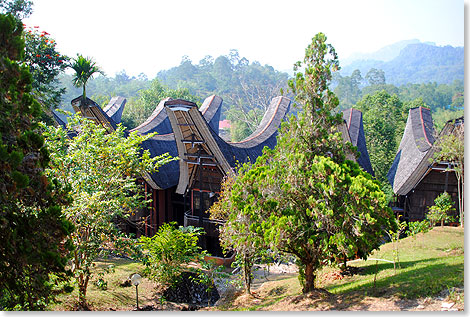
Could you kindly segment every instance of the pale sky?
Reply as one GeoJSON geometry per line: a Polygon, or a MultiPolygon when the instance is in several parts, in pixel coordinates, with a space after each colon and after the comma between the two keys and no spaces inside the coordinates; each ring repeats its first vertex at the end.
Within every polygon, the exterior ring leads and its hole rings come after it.
{"type": "Polygon", "coordinates": [[[303,58],[306,47],[317,32],[324,32],[338,53],[340,61],[355,52],[373,52],[387,45],[403,40],[415,39],[434,42],[438,45],[464,46],[464,4],[468,6],[467,0],[330,0],[326,1],[312,0],[237,0],[233,1],[215,0],[82,0],[78,1],[62,0],[34,0],[33,15],[23,22],[28,26],[39,26],[41,31],[46,31],[57,41],[57,49],[63,54],[73,57],[78,53],[92,57],[109,77],[125,68],[127,74],[135,76],[142,72],[152,79],[159,71],[179,65],[185,54],[196,64],[207,55],[215,57],[228,54],[231,49],[237,49],[242,57],[246,57],[251,62],[255,60],[283,71],[292,70],[293,63],[303,58]]]}

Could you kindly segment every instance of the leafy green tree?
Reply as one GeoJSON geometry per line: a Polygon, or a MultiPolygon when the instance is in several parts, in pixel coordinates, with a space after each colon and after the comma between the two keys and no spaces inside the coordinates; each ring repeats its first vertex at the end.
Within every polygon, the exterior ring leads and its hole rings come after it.
{"type": "Polygon", "coordinates": [[[453,208],[454,203],[450,195],[446,191],[437,197],[434,201],[435,204],[429,208],[426,218],[430,223],[432,227],[433,226],[440,221],[440,225],[443,226],[444,222],[448,221],[452,218],[448,213],[455,210],[454,206],[453,208]]]}
{"type": "Polygon", "coordinates": [[[339,75],[337,76],[336,80],[338,84],[335,89],[335,93],[340,100],[340,109],[346,109],[352,107],[359,100],[361,93],[360,85],[362,80],[361,74],[359,70],[354,70],[351,76],[347,76],[343,77],[339,75]]]}
{"type": "Polygon", "coordinates": [[[177,227],[175,222],[172,223],[164,223],[153,237],[147,237],[143,236],[139,238],[139,243],[142,247],[144,252],[144,263],[146,266],[146,271],[152,279],[163,284],[173,284],[178,281],[182,272],[188,268],[183,266],[198,259],[202,261],[204,257],[204,253],[198,245],[199,236],[203,233],[203,228],[187,227],[177,227]]]}
{"type": "Polygon", "coordinates": [[[33,78],[33,91],[36,98],[43,105],[44,110],[48,111],[50,109],[57,108],[61,102],[61,97],[65,91],[65,87],[60,87],[60,83],[58,77],[67,67],[69,58],[56,50],[56,42],[50,36],[50,34],[44,31],[40,32],[37,27],[33,27],[24,32],[25,46],[25,62],[28,67],[33,78]]]}
{"type": "Polygon", "coordinates": [[[221,245],[226,252],[234,251],[236,254],[236,262],[240,263],[244,288],[247,294],[251,294],[251,287],[253,279],[252,269],[256,260],[264,251],[267,247],[262,236],[252,230],[252,226],[256,226],[258,220],[254,216],[260,207],[259,200],[261,197],[261,191],[260,184],[255,182],[252,173],[250,164],[245,164],[237,170],[237,180],[229,176],[222,184],[222,191],[221,195],[216,203],[212,205],[209,211],[212,219],[225,220],[224,224],[219,230],[219,237],[221,245]],[[253,212],[245,212],[251,208],[253,212]]]}
{"type": "Polygon", "coordinates": [[[96,64],[91,58],[87,57],[86,58],[81,55],[77,54],[77,56],[74,60],[73,58],[70,66],[75,72],[73,80],[73,84],[77,87],[82,87],[82,102],[85,103],[87,98],[86,93],[86,85],[88,81],[93,75],[97,73],[104,74],[96,64]]]}
{"type": "Polygon", "coordinates": [[[385,85],[386,81],[385,77],[385,73],[383,70],[374,68],[371,68],[367,73],[365,77],[365,78],[369,83],[371,86],[376,85],[385,85]]]}
{"type": "Polygon", "coordinates": [[[326,35],[318,33],[306,50],[304,61],[296,63],[295,71],[301,68],[305,69],[305,73],[296,73],[295,78],[289,84],[302,108],[297,117],[292,116],[280,129],[277,146],[272,150],[265,148],[264,153],[242,177],[237,177],[228,196],[238,217],[250,225],[244,225],[252,235],[246,234],[247,243],[260,238],[270,248],[296,257],[302,289],[305,293],[315,289],[316,271],[328,263],[341,263],[343,259],[356,254],[364,258],[380,245],[383,228],[390,228],[395,224],[393,216],[378,182],[360,168],[358,164],[346,159],[346,153],[352,150],[349,143],[345,145],[338,128],[342,121],[341,114],[332,115],[332,111],[338,106],[338,99],[328,88],[332,72],[338,68],[337,56],[333,47],[326,43],[326,35]]]}
{"type": "Polygon", "coordinates": [[[28,17],[32,14],[33,10],[33,8],[32,10],[33,2],[29,0],[0,0],[0,13],[4,14],[8,14],[8,13],[15,17],[17,19],[21,20],[28,17]]]}
{"type": "Polygon", "coordinates": [[[446,123],[450,120],[464,116],[465,110],[463,109],[455,109],[437,108],[432,114],[434,126],[436,131],[441,131],[444,127],[446,123]]]}
{"type": "Polygon", "coordinates": [[[126,137],[123,126],[119,125],[116,131],[108,134],[105,129],[99,126],[92,121],[75,115],[69,123],[70,129],[75,129],[79,135],[73,138],[69,138],[66,131],[60,127],[45,126],[46,144],[51,153],[51,162],[48,174],[57,178],[63,184],[71,189],[72,203],[63,210],[67,218],[75,225],[76,230],[71,236],[74,247],[72,258],[72,271],[78,284],[80,305],[85,306],[88,283],[92,275],[91,269],[97,257],[107,255],[110,251],[121,252],[127,248],[126,242],[133,244],[121,232],[115,222],[120,218],[125,218],[146,205],[142,188],[135,179],[145,172],[154,172],[161,166],[173,159],[167,153],[161,156],[151,157],[148,151],[142,151],[139,144],[155,134],[140,136],[135,133],[131,133],[126,137]]]}
{"type": "Polygon", "coordinates": [[[0,310],[42,310],[53,300],[56,294],[56,282],[67,281],[66,265],[67,237],[73,229],[71,224],[64,218],[60,206],[68,201],[66,193],[55,180],[45,176],[44,169],[48,166],[49,153],[44,146],[44,138],[39,134],[38,119],[41,113],[41,107],[32,94],[32,78],[27,66],[23,64],[24,48],[24,41],[22,37],[23,28],[21,22],[10,15],[0,14],[0,114],[0,190],[0,310]]]}
{"type": "Polygon", "coordinates": [[[386,196],[381,190],[378,182],[361,170],[357,164],[345,159],[351,144],[345,144],[337,128],[341,122],[341,114],[333,115],[332,111],[338,106],[338,100],[328,87],[332,72],[338,69],[337,57],[333,47],[326,43],[326,35],[319,33],[313,39],[306,51],[303,65],[298,61],[296,70],[304,65],[305,73],[295,73],[295,79],[289,82],[291,88],[296,95],[296,101],[304,107],[297,120],[292,117],[288,125],[281,129],[278,144],[274,152],[273,167],[277,174],[274,178],[280,182],[276,185],[279,192],[274,196],[279,204],[276,213],[277,219],[272,217],[267,235],[274,238],[275,245],[296,256],[299,263],[304,293],[315,288],[315,273],[328,259],[335,264],[354,254],[364,258],[374,249],[378,247],[381,236],[381,228],[393,226],[391,210],[387,206],[386,196]],[[279,230],[279,234],[275,234],[275,230],[279,230]]]}
{"type": "MultiPolygon", "coordinates": [[[[360,101],[356,104],[356,108],[363,112],[363,121],[366,140],[372,166],[378,181],[385,182],[388,170],[392,163],[399,145],[404,129],[408,112],[408,108],[400,101],[397,95],[391,95],[384,91],[380,91],[372,95],[367,95],[360,101]]],[[[421,101],[420,105],[423,105],[421,101]]]]}

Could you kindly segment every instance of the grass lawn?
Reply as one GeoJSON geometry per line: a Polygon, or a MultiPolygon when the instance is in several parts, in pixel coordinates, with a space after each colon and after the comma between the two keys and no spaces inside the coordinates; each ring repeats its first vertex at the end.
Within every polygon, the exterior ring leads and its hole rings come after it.
{"type": "MultiPolygon", "coordinates": [[[[359,273],[351,276],[341,277],[336,268],[324,268],[318,273],[317,286],[330,292],[302,295],[296,273],[269,275],[267,279],[263,277],[256,279],[253,288],[257,297],[245,295],[239,291],[234,291],[223,294],[218,306],[205,309],[212,310],[293,310],[324,309],[382,310],[400,310],[396,303],[400,300],[407,301],[438,296],[443,290],[464,286],[464,229],[457,227],[436,227],[429,232],[400,240],[398,246],[400,262],[395,271],[393,263],[374,260],[379,259],[394,261],[393,246],[390,242],[385,244],[371,255],[367,261],[359,260],[349,262],[348,265],[359,268],[359,273]],[[373,303],[390,298],[394,299],[390,307],[390,301],[372,309],[373,303]],[[369,301],[366,306],[365,301],[369,301]]],[[[133,310],[135,306],[135,286],[123,287],[120,284],[136,271],[142,275],[143,265],[126,259],[112,259],[97,262],[96,273],[109,264],[116,266],[114,272],[103,276],[108,286],[107,290],[101,290],[90,281],[87,297],[92,310],[133,310]]],[[[139,306],[159,304],[159,299],[155,292],[156,283],[144,278],[139,288],[139,306]]],[[[49,310],[73,310],[78,296],[77,289],[70,294],[60,296],[61,303],[50,306],[49,310]]],[[[455,300],[463,307],[464,298],[463,294],[455,300]]]]}
{"type": "MultiPolygon", "coordinates": [[[[135,273],[142,275],[144,266],[140,263],[121,258],[104,259],[96,262],[95,273],[88,286],[87,295],[88,303],[91,310],[133,310],[136,306],[136,290],[135,286],[120,286],[130,276],[135,273]],[[107,283],[107,289],[103,290],[97,287],[93,282],[98,280],[99,275],[97,274],[110,264],[114,266],[113,272],[104,275],[103,278],[107,283]]],[[[139,306],[143,306],[152,302],[155,297],[155,283],[143,277],[141,284],[138,286],[139,298],[139,306]]],[[[49,307],[50,310],[75,310],[77,306],[78,296],[78,288],[76,287],[72,293],[66,295],[62,295],[58,298],[60,302],[49,307]]]]}
{"type": "MultiPolygon", "coordinates": [[[[372,295],[386,296],[393,295],[403,298],[413,298],[431,296],[435,296],[444,289],[454,287],[460,287],[464,285],[464,229],[457,227],[436,227],[430,232],[399,240],[398,248],[399,264],[395,272],[393,263],[374,260],[378,259],[393,260],[393,245],[389,242],[372,254],[367,261],[358,261],[349,264],[363,269],[360,274],[340,280],[323,280],[322,287],[333,293],[344,293],[354,291],[360,291],[372,295]],[[377,279],[374,288],[374,277],[377,279]]],[[[327,276],[330,270],[326,269],[322,271],[322,276],[327,276]]]]}

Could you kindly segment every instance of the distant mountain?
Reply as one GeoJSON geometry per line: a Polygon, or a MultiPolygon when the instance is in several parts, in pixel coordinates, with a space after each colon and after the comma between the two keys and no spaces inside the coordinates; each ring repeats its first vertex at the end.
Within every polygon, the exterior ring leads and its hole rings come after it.
{"type": "MultiPolygon", "coordinates": [[[[375,52],[369,53],[354,53],[347,58],[341,60],[341,66],[343,67],[348,65],[356,61],[365,60],[385,61],[389,61],[393,59],[398,56],[403,48],[410,44],[415,44],[422,43],[417,39],[413,39],[411,40],[406,40],[395,43],[384,47],[375,52]]],[[[425,43],[432,45],[435,43],[425,43]]]]}
{"type": "Polygon", "coordinates": [[[401,49],[397,55],[388,61],[386,55],[391,56],[393,50],[408,42],[403,41],[384,48],[377,52],[369,54],[386,60],[375,60],[373,59],[357,60],[352,62],[347,66],[343,66],[340,73],[344,76],[349,76],[355,69],[359,69],[364,77],[371,68],[382,69],[385,73],[387,83],[398,85],[409,83],[416,83],[435,82],[445,84],[449,84],[458,79],[464,81],[464,47],[438,46],[425,43],[409,43],[401,49]]]}

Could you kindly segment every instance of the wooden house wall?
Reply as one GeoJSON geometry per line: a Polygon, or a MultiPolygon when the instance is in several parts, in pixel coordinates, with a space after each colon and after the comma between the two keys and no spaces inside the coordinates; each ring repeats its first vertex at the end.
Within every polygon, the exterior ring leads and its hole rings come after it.
{"type": "Polygon", "coordinates": [[[159,227],[164,223],[171,222],[175,222],[179,225],[184,226],[184,212],[190,208],[189,203],[185,208],[184,201],[184,197],[175,193],[176,186],[170,188],[165,190],[158,190],[154,189],[145,182],[141,182],[144,189],[145,199],[150,201],[149,205],[145,209],[138,212],[134,215],[130,217],[130,221],[120,225],[126,233],[134,233],[138,237],[143,236],[152,236],[157,232],[159,227]]]}
{"type": "Polygon", "coordinates": [[[424,220],[430,206],[434,205],[434,201],[438,195],[446,191],[451,195],[454,202],[455,211],[454,214],[456,217],[459,213],[458,206],[458,197],[457,180],[455,174],[456,173],[433,170],[427,174],[419,184],[409,193],[407,198],[402,198],[403,207],[409,218],[408,221],[419,221],[424,220]]]}

